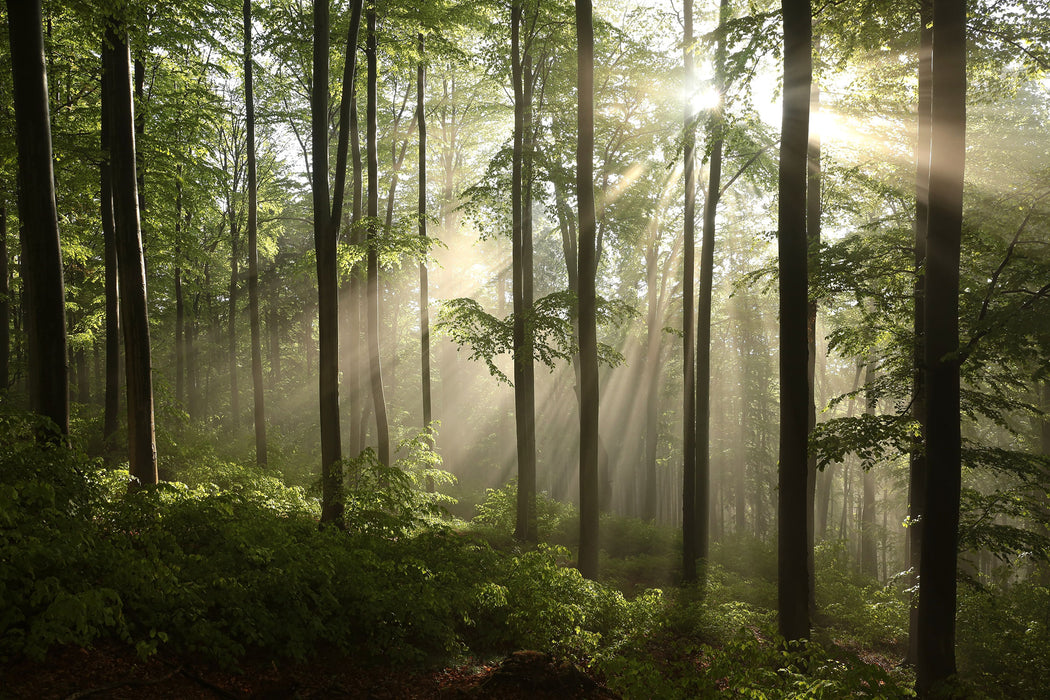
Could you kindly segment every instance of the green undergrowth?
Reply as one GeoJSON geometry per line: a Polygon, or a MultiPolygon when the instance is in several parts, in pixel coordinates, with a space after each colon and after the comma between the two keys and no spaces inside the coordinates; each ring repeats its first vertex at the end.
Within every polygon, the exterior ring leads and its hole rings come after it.
{"type": "MultiPolygon", "coordinates": [[[[319,504],[310,484],[291,487],[280,474],[228,461],[187,439],[182,450],[194,459],[167,467],[178,478],[155,487],[128,491],[129,475],[71,449],[37,446],[34,423],[22,414],[0,413],[0,662],[24,656],[41,660],[51,647],[117,638],[145,657],[161,651],[232,666],[252,651],[300,660],[333,649],[376,664],[439,664],[465,655],[490,657],[525,648],[550,652],[589,668],[625,697],[868,698],[907,697],[911,678],[889,661],[899,649],[908,618],[905,591],[850,576],[834,544],[817,549],[818,601],[827,618],[810,644],[789,646],[776,636],[775,551],[761,540],[728,538],[714,546],[703,589],[680,586],[677,533],[636,520],[603,516],[602,583],[584,580],[572,566],[576,515],[574,507],[540,498],[540,534],[549,543],[531,549],[512,541],[514,485],[490,491],[470,524],[443,516],[443,497],[425,487],[446,480],[426,434],[412,439],[398,450],[407,457],[392,467],[382,466],[371,452],[344,463],[346,496],[345,529],[318,526],[319,504]]],[[[960,665],[976,697],[1036,697],[1048,667],[1030,660],[1050,643],[1048,589],[1019,584],[1002,590],[967,590],[960,605],[960,665]]]]}

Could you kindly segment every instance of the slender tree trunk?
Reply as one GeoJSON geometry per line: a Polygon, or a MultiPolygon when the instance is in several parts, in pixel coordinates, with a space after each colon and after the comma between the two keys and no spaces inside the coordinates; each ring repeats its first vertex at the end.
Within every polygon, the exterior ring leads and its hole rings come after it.
{"type": "MultiPolygon", "coordinates": [[[[425,103],[425,37],[421,31],[418,36],[418,42],[420,59],[417,68],[417,96],[416,117],[419,133],[418,166],[418,217],[419,235],[425,244],[427,236],[427,129],[424,109],[425,103]]],[[[421,355],[421,387],[423,430],[430,430],[432,421],[430,338],[428,277],[426,254],[420,257],[419,270],[419,296],[421,355]]],[[[433,479],[427,478],[427,490],[433,493],[434,487],[433,479]]]]}
{"type": "MultiPolygon", "coordinates": [[[[711,145],[708,188],[703,210],[702,240],[697,320],[696,353],[697,361],[696,382],[696,473],[694,497],[695,517],[695,551],[703,569],[708,555],[710,535],[710,492],[711,470],[710,449],[711,429],[710,422],[711,400],[711,314],[714,265],[715,226],[721,181],[723,138],[721,107],[720,103],[712,112],[709,127],[711,145]]],[[[722,95],[724,91],[724,80],[726,45],[725,36],[719,35],[715,48],[714,71],[715,89],[722,95]]],[[[719,27],[723,28],[729,17],[728,0],[721,0],[719,7],[719,27]]]]}
{"type": "MultiPolygon", "coordinates": [[[[878,562],[876,542],[875,483],[871,467],[864,469],[862,486],[863,492],[861,518],[861,544],[860,563],[862,575],[877,579],[878,571],[878,562]]],[[[865,375],[865,383],[870,393],[874,377],[873,361],[869,361],[866,366],[865,375]]],[[[870,415],[876,414],[877,400],[869,393],[866,403],[866,412],[870,415]]]]}
{"type": "MultiPolygon", "coordinates": [[[[175,325],[174,357],[175,363],[175,394],[177,406],[181,409],[185,407],[185,385],[184,381],[185,361],[185,313],[182,284],[182,271],[178,261],[174,269],[174,289],[176,310],[175,325]]],[[[181,163],[176,166],[175,185],[176,189],[175,212],[175,259],[181,262],[182,220],[183,198],[182,167],[181,163]]]]}
{"type": "Polygon", "coordinates": [[[521,50],[521,28],[524,23],[522,1],[514,0],[511,11],[511,53],[514,100],[514,122],[511,195],[512,205],[512,276],[514,365],[513,369],[517,462],[517,502],[515,537],[526,542],[535,542],[537,538],[536,515],[536,466],[534,433],[535,409],[530,392],[532,381],[532,345],[526,319],[531,310],[531,222],[528,191],[531,166],[526,140],[531,143],[529,118],[531,90],[528,53],[521,50]]]}
{"type": "Polygon", "coordinates": [[[809,0],[786,0],[783,4],[784,40],[784,94],[780,153],[778,230],[780,283],[780,424],[778,511],[779,632],[788,640],[808,638],[810,625],[809,612],[808,542],[806,525],[807,459],[809,400],[807,381],[808,357],[807,322],[807,254],[806,207],[807,152],[812,70],[811,59],[811,9],[809,0]]]}
{"type": "Polygon", "coordinates": [[[367,234],[368,249],[367,256],[367,326],[370,373],[374,410],[376,417],[379,459],[384,464],[390,464],[390,441],[379,346],[379,275],[377,246],[379,231],[377,223],[378,215],[378,168],[377,127],[377,53],[376,14],[374,6],[370,6],[367,14],[368,32],[366,53],[367,63],[367,87],[366,140],[368,167],[368,186],[367,215],[369,219],[367,234]]]}
{"type": "Polygon", "coordinates": [[[136,171],[134,112],[131,88],[130,59],[126,30],[120,17],[111,17],[106,29],[105,67],[109,89],[110,143],[117,256],[120,282],[120,317],[124,341],[127,396],[130,474],[142,485],[156,484],[158,479],[155,435],[146,280],[139,215],[138,186],[136,171]]]}
{"type": "Polygon", "coordinates": [[[230,412],[229,421],[232,428],[236,428],[240,423],[240,413],[237,352],[237,309],[239,293],[239,260],[240,256],[238,224],[231,193],[230,197],[227,201],[229,216],[231,240],[231,259],[229,293],[229,312],[227,336],[227,345],[229,372],[230,394],[230,412]]]}
{"type": "MultiPolygon", "coordinates": [[[[134,104],[138,104],[134,121],[134,129],[136,144],[140,144],[144,136],[145,120],[145,66],[141,57],[136,57],[133,63],[134,104]]],[[[139,147],[136,152],[137,196],[139,211],[140,222],[145,220],[146,207],[145,190],[145,170],[144,155],[139,147]]]]}
{"type": "MultiPolygon", "coordinates": [[[[809,270],[807,275],[811,280],[815,279],[819,257],[822,206],[821,197],[821,136],[819,130],[812,128],[813,118],[820,110],[820,86],[814,81],[811,86],[810,107],[810,129],[807,162],[806,220],[809,270]]],[[[807,459],[806,511],[807,545],[807,573],[809,584],[808,595],[810,618],[816,615],[816,589],[814,556],[816,488],[818,475],[816,453],[809,452],[807,459]]],[[[807,305],[807,340],[808,350],[807,383],[809,405],[808,430],[811,434],[816,425],[816,368],[817,350],[816,333],[817,301],[814,294],[810,292],[807,305]]],[[[818,53],[820,49],[819,37],[814,37],[813,50],[818,53]]]]}
{"type": "MultiPolygon", "coordinates": [[[[357,456],[364,449],[365,429],[358,417],[364,410],[367,385],[362,380],[365,376],[364,359],[367,353],[363,351],[361,321],[366,316],[364,304],[367,295],[363,287],[365,283],[363,265],[355,265],[350,273],[348,313],[347,317],[349,341],[346,354],[349,376],[347,384],[351,407],[350,446],[351,454],[357,456]]],[[[361,154],[356,96],[351,100],[350,123],[353,172],[353,185],[350,241],[352,245],[361,246],[365,243],[361,220],[363,213],[363,166],[361,154]]]]}
{"type": "MultiPolygon", "coordinates": [[[[926,241],[929,213],[928,203],[930,178],[930,138],[932,127],[932,69],[933,36],[932,32],[933,0],[920,0],[920,28],[917,143],[916,154],[916,213],[914,243],[915,276],[914,286],[912,382],[913,386],[912,417],[919,426],[918,434],[909,456],[909,526],[907,532],[908,565],[911,571],[911,587],[914,591],[918,582],[922,536],[922,507],[926,498],[926,461],[924,443],[926,428],[926,398],[924,366],[925,346],[925,275],[926,241]]],[[[918,658],[918,596],[912,593],[909,614],[909,641],[907,661],[914,665],[918,658]]]]}
{"type": "Polygon", "coordinates": [[[255,432],[256,462],[261,468],[267,466],[267,446],[265,400],[263,377],[258,280],[258,244],[257,240],[258,226],[257,211],[258,207],[253,78],[251,0],[244,0],[243,9],[245,105],[246,109],[248,210],[247,219],[249,315],[253,388],[253,415],[255,432]]]}
{"type": "Polygon", "coordinates": [[[927,235],[925,329],[926,333],[925,358],[927,398],[927,433],[926,437],[927,485],[923,517],[918,631],[917,688],[921,697],[930,695],[955,672],[955,635],[956,585],[961,477],[961,458],[958,299],[965,155],[966,93],[966,0],[934,0],[933,35],[932,114],[928,231],[927,235]]]}
{"type": "Polygon", "coordinates": [[[650,224],[652,228],[651,241],[646,251],[647,295],[647,309],[646,394],[645,473],[644,503],[642,517],[648,522],[655,522],[657,514],[657,456],[659,433],[659,390],[661,373],[660,352],[661,329],[659,325],[657,288],[658,222],[655,217],[650,224]]]}
{"type": "Polygon", "coordinates": [[[11,309],[8,263],[7,234],[7,213],[6,202],[0,200],[0,395],[6,395],[9,385],[10,369],[10,307],[11,309]]]}
{"type": "MultiPolygon", "coordinates": [[[[683,577],[686,582],[695,582],[697,578],[696,563],[697,551],[696,476],[696,408],[694,299],[695,213],[695,120],[690,106],[686,105],[683,144],[685,189],[684,212],[684,228],[685,246],[683,280],[683,477],[683,577]]],[[[693,0],[683,0],[684,26],[683,53],[686,83],[691,86],[695,82],[693,51],[693,0]]]]}
{"type": "MultiPolygon", "coordinates": [[[[23,229],[22,241],[24,298],[27,311],[29,390],[32,411],[52,421],[60,441],[69,433],[69,389],[64,285],[52,162],[47,76],[44,61],[41,3],[37,0],[7,0],[7,10],[14,90],[15,123],[19,170],[19,216],[23,229]]],[[[48,430],[40,439],[51,441],[57,437],[48,430]]]]}
{"type": "Polygon", "coordinates": [[[581,382],[580,433],[580,527],[579,570],[584,577],[595,580],[598,575],[599,534],[598,451],[599,397],[596,320],[596,282],[597,262],[593,164],[594,138],[594,45],[591,1],[575,0],[578,59],[577,72],[578,132],[576,162],[579,239],[578,290],[581,382]]]}

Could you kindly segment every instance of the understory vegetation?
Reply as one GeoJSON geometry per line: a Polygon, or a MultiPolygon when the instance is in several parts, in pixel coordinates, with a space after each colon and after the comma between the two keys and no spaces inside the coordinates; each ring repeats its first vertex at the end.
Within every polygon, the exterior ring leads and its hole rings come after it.
{"type": "MultiPolygon", "coordinates": [[[[843,547],[830,543],[817,549],[817,604],[823,620],[810,643],[786,645],[775,634],[775,550],[766,542],[727,538],[714,549],[704,587],[675,588],[678,544],[672,530],[625,518],[606,518],[602,583],[587,581],[571,566],[575,508],[539,499],[540,536],[550,543],[525,550],[512,540],[514,485],[491,491],[470,522],[449,518],[440,506],[445,497],[425,491],[426,479],[442,476],[425,437],[413,441],[396,467],[384,468],[369,453],[348,464],[346,528],[318,527],[319,503],[312,484],[289,484],[276,473],[222,460],[209,448],[188,449],[194,460],[174,467],[178,479],[128,493],[129,474],[73,449],[36,445],[34,418],[6,411],[0,418],[0,532],[0,659],[41,658],[56,645],[89,645],[106,638],[123,640],[145,658],[161,650],[202,658],[230,668],[252,651],[299,660],[327,648],[383,665],[432,666],[467,657],[493,658],[521,648],[548,652],[587,668],[624,697],[703,698],[717,693],[746,698],[898,698],[912,695],[910,673],[900,665],[907,633],[908,597],[901,584],[866,580],[842,565],[843,547]]],[[[1038,697],[1050,667],[1050,590],[1025,582],[975,580],[961,589],[959,663],[974,697],[1038,697]],[[998,634],[981,634],[993,624],[998,634]]]]}

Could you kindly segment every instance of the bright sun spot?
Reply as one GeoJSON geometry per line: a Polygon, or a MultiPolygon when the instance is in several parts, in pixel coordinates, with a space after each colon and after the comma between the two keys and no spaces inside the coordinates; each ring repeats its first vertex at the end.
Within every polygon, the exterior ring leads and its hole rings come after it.
{"type": "Polygon", "coordinates": [[[721,96],[719,92],[709,87],[702,87],[697,90],[692,92],[688,96],[688,100],[693,114],[709,111],[718,107],[721,103],[721,96]]]}

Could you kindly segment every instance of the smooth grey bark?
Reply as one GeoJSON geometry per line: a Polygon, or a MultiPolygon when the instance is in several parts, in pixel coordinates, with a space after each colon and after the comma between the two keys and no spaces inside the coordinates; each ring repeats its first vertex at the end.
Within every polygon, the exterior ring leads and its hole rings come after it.
{"type": "MultiPolygon", "coordinates": [[[[863,575],[876,579],[878,575],[878,563],[876,543],[875,482],[871,468],[865,468],[862,483],[861,521],[860,534],[861,543],[860,552],[860,568],[863,575]]],[[[875,415],[877,407],[877,400],[870,394],[875,376],[873,359],[866,364],[864,381],[869,393],[866,399],[865,409],[867,414],[875,415]]]]}
{"type": "Polygon", "coordinates": [[[592,580],[598,577],[599,533],[598,445],[599,401],[596,314],[596,285],[597,261],[593,163],[594,139],[594,49],[592,6],[590,0],[575,0],[575,13],[577,40],[577,87],[578,109],[576,168],[579,238],[578,291],[581,384],[579,481],[580,485],[580,538],[578,567],[583,576],[592,580]]]}
{"type": "MultiPolygon", "coordinates": [[[[683,577],[686,582],[695,582],[697,578],[696,561],[697,554],[696,473],[696,410],[694,296],[695,240],[695,119],[688,104],[685,109],[683,143],[685,191],[684,208],[684,223],[683,316],[683,505],[683,577]]],[[[693,37],[693,0],[683,0],[684,27],[683,54],[686,82],[691,85],[694,80],[693,37]]]]}
{"type": "Polygon", "coordinates": [[[933,0],[932,117],[925,292],[925,363],[927,421],[926,446],[927,485],[923,519],[919,585],[917,689],[921,698],[931,695],[955,673],[956,586],[961,480],[961,452],[959,342],[959,280],[965,156],[966,94],[966,0],[933,0]]]}
{"type": "Polygon", "coordinates": [[[47,74],[44,55],[41,1],[37,0],[7,0],[7,11],[12,70],[19,186],[18,191],[19,217],[23,228],[22,241],[24,296],[26,311],[28,377],[31,410],[52,422],[57,434],[46,431],[39,436],[43,441],[64,440],[69,432],[69,388],[64,284],[52,161],[47,74]]]}
{"type": "MultiPolygon", "coordinates": [[[[819,258],[822,207],[821,194],[821,134],[811,127],[807,157],[806,222],[808,253],[808,276],[811,282],[815,279],[819,258]]],[[[816,588],[814,556],[816,491],[818,475],[816,454],[810,450],[807,459],[806,511],[807,545],[807,573],[809,584],[808,596],[810,616],[816,615],[816,588]]],[[[816,377],[817,341],[816,337],[817,303],[816,296],[810,291],[807,303],[807,343],[808,347],[807,382],[809,404],[808,429],[810,433],[815,429],[817,412],[816,401],[816,377]]],[[[813,117],[820,109],[820,86],[813,80],[810,98],[810,124],[813,125],[813,117]]],[[[819,37],[813,37],[813,49],[815,53],[820,51],[819,37]]],[[[826,512],[823,520],[826,524],[826,512]]]]}
{"type": "Polygon", "coordinates": [[[267,437],[261,342],[258,257],[258,196],[255,134],[255,119],[253,77],[251,0],[243,0],[243,31],[244,47],[243,56],[246,120],[247,170],[246,175],[248,194],[247,228],[249,315],[253,392],[253,419],[255,432],[256,462],[261,468],[267,466],[267,437]]]}
{"type": "MultiPolygon", "coordinates": [[[[710,505],[711,462],[710,458],[711,368],[711,323],[714,264],[715,229],[722,175],[723,133],[722,109],[720,103],[713,111],[709,119],[710,151],[708,187],[703,209],[702,240],[697,318],[696,351],[696,471],[694,495],[695,554],[700,564],[702,576],[709,551],[711,510],[710,505]]],[[[714,88],[721,96],[724,92],[724,78],[726,55],[726,40],[721,32],[716,42],[714,61],[714,88]]],[[[719,0],[719,27],[723,29],[729,18],[728,0],[719,0]]]]}
{"type": "MultiPolygon", "coordinates": [[[[419,62],[417,66],[416,91],[417,95],[416,118],[419,133],[418,156],[418,204],[417,208],[419,237],[425,242],[427,237],[427,127],[424,109],[425,100],[426,71],[424,62],[425,50],[425,37],[421,31],[418,35],[419,62]]],[[[432,409],[429,302],[427,261],[425,254],[419,260],[419,294],[421,369],[421,392],[423,429],[429,432],[433,420],[432,409]]],[[[428,491],[433,492],[434,486],[432,478],[428,477],[426,485],[428,491]]]]}
{"type": "Polygon", "coordinates": [[[120,317],[124,346],[129,448],[129,470],[140,486],[158,483],[146,279],[142,243],[136,162],[134,116],[127,31],[121,17],[109,17],[106,29],[105,67],[109,92],[110,147],[118,272],[120,283],[120,317]]]}
{"type": "Polygon", "coordinates": [[[778,197],[778,223],[780,338],[780,415],[778,514],[778,620],[780,634],[789,640],[807,639],[810,633],[807,519],[807,451],[809,417],[807,311],[808,298],[806,208],[807,158],[812,71],[811,38],[811,8],[809,0],[785,0],[782,5],[784,29],[784,79],[778,197]]]}
{"type": "Polygon", "coordinates": [[[367,328],[371,389],[377,426],[378,456],[383,464],[390,464],[390,440],[379,345],[379,289],[378,244],[379,229],[378,220],[377,78],[377,52],[376,13],[373,5],[367,12],[368,32],[366,49],[367,69],[366,145],[368,167],[367,224],[367,328]]]}
{"type": "Polygon", "coordinates": [[[531,150],[527,148],[526,141],[530,142],[531,76],[527,75],[530,62],[527,45],[522,47],[521,28],[524,23],[522,1],[516,0],[511,7],[511,59],[514,102],[514,122],[511,190],[512,212],[512,228],[513,370],[517,465],[517,498],[515,538],[527,542],[535,542],[537,538],[536,507],[536,462],[533,358],[531,333],[527,327],[527,317],[532,308],[532,248],[530,180],[531,170],[531,150]]]}

